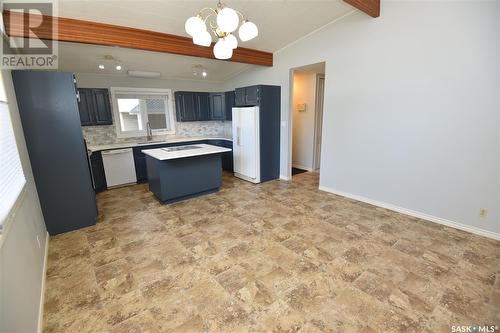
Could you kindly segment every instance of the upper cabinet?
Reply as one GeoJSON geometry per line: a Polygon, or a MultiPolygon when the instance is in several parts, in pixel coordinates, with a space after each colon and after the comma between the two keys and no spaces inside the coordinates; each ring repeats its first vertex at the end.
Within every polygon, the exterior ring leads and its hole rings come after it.
{"type": "Polygon", "coordinates": [[[213,104],[217,107],[221,102],[217,97],[213,97],[211,93],[203,92],[189,92],[179,91],[175,93],[175,104],[177,121],[181,122],[198,121],[221,120],[225,119],[220,114],[220,110],[213,109],[213,104]]]}
{"type": "Polygon", "coordinates": [[[197,118],[196,120],[202,121],[206,121],[211,120],[210,117],[210,108],[209,93],[208,93],[200,92],[202,93],[197,93],[195,94],[196,98],[196,104],[197,118]]]}
{"type": "Polygon", "coordinates": [[[227,91],[229,92],[225,92],[225,120],[232,121],[232,109],[235,105],[235,91],[227,91]]]}
{"type": "Polygon", "coordinates": [[[80,98],[78,103],[80,116],[81,125],[84,126],[107,125],[112,125],[112,120],[109,93],[107,89],[79,88],[78,90],[80,98]]]}
{"type": "Polygon", "coordinates": [[[248,87],[238,88],[235,91],[235,106],[255,106],[259,104],[260,100],[260,86],[252,86],[248,87]]]}
{"type": "Polygon", "coordinates": [[[192,92],[175,92],[176,111],[177,121],[196,121],[197,119],[196,103],[195,96],[196,93],[192,92]]]}
{"type": "Polygon", "coordinates": [[[181,122],[196,121],[205,121],[210,119],[209,93],[201,92],[181,92],[175,92],[175,102],[177,121],[181,122]]]}
{"type": "Polygon", "coordinates": [[[225,94],[223,93],[210,93],[210,118],[213,120],[225,120],[226,116],[225,101],[225,94]]]}
{"type": "Polygon", "coordinates": [[[79,98],[78,105],[80,117],[81,125],[84,126],[89,126],[94,125],[92,114],[93,104],[93,97],[91,89],[78,89],[79,94],[79,98]]]}
{"type": "Polygon", "coordinates": [[[221,120],[232,121],[232,107],[253,106],[260,105],[261,101],[261,90],[263,86],[258,85],[249,87],[239,88],[234,91],[216,93],[196,92],[189,92],[183,91],[175,92],[175,97],[177,121],[183,122],[194,121],[221,120]]]}
{"type": "Polygon", "coordinates": [[[109,93],[107,89],[93,89],[93,93],[94,97],[95,105],[94,113],[96,125],[108,125],[112,124],[111,110],[110,105],[109,93]]]}

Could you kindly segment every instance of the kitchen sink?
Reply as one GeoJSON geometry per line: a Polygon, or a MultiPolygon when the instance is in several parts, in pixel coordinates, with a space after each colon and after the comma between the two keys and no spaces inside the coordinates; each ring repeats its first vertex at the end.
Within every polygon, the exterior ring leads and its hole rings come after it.
{"type": "Polygon", "coordinates": [[[161,148],[163,150],[169,152],[181,151],[188,150],[197,149],[201,148],[201,147],[193,145],[189,145],[185,146],[177,146],[173,147],[161,148]]]}

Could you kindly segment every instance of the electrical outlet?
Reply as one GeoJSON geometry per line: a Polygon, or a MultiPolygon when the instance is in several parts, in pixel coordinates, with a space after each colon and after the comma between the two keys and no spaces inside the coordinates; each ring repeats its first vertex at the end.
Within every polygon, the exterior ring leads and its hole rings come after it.
{"type": "Polygon", "coordinates": [[[487,216],[488,210],[485,208],[480,208],[479,212],[479,216],[482,218],[486,218],[487,216]]]}

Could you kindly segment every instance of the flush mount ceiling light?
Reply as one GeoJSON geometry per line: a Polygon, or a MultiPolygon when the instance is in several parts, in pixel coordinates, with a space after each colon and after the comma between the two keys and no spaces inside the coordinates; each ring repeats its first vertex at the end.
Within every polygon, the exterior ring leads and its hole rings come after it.
{"type": "Polygon", "coordinates": [[[192,68],[192,72],[194,76],[196,76],[200,75],[205,78],[208,75],[207,70],[203,65],[199,64],[198,65],[194,65],[192,68]]]}
{"type": "Polygon", "coordinates": [[[109,68],[109,69],[113,68],[117,71],[121,71],[123,68],[123,64],[117,59],[114,56],[110,55],[105,55],[103,56],[98,58],[98,69],[100,70],[104,70],[105,68],[109,68]]]}
{"type": "Polygon", "coordinates": [[[233,53],[233,49],[237,49],[238,41],[234,33],[239,27],[238,34],[241,41],[246,42],[258,36],[258,29],[256,25],[246,19],[240,12],[228,7],[219,0],[216,9],[210,8],[204,8],[195,16],[188,18],[185,24],[185,29],[188,34],[193,37],[193,43],[200,46],[209,47],[212,42],[212,37],[209,31],[213,33],[217,39],[217,41],[213,49],[215,58],[220,59],[228,59],[232,57],[233,53]],[[209,14],[204,17],[203,14],[204,12],[209,14]]]}

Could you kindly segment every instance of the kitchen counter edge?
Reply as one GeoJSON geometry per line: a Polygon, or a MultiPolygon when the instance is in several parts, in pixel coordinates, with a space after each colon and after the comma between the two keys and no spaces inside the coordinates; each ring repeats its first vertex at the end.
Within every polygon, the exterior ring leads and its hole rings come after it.
{"type": "Polygon", "coordinates": [[[232,138],[218,137],[184,137],[180,138],[173,138],[165,140],[159,141],[153,141],[145,143],[141,142],[128,142],[112,144],[109,144],[94,146],[91,145],[87,147],[89,151],[94,152],[109,150],[129,148],[138,147],[146,147],[151,145],[166,144],[173,143],[188,142],[204,140],[223,140],[232,142],[232,138]]]}

